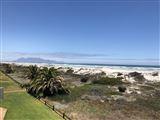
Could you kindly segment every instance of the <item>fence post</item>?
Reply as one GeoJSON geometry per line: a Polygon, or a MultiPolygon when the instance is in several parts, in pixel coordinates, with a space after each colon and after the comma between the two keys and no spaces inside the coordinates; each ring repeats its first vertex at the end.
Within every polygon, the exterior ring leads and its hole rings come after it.
{"type": "Polygon", "coordinates": [[[63,113],[63,118],[65,118],[65,113],[63,113]]]}
{"type": "Polygon", "coordinates": [[[52,110],[53,110],[54,112],[55,108],[53,104],[52,110]]]}
{"type": "Polygon", "coordinates": [[[44,101],[45,106],[46,105],[46,101],[44,101]]]}
{"type": "Polygon", "coordinates": [[[2,87],[0,87],[0,99],[3,99],[4,95],[4,88],[2,87]]]}
{"type": "Polygon", "coordinates": [[[40,96],[36,97],[39,99],[37,100],[40,100],[40,96]]]}

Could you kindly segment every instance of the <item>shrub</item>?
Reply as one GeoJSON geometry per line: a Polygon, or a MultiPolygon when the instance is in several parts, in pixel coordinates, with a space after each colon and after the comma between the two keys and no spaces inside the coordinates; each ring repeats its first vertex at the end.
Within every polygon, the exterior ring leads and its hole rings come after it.
{"type": "Polygon", "coordinates": [[[123,83],[122,80],[122,78],[121,77],[115,78],[103,77],[98,80],[93,80],[92,83],[94,84],[98,84],[111,85],[118,85],[123,83]]]}
{"type": "Polygon", "coordinates": [[[31,85],[28,83],[24,84],[19,85],[23,88],[27,88],[31,85]]]}
{"type": "Polygon", "coordinates": [[[89,77],[82,77],[81,80],[81,82],[87,82],[89,79],[89,77]]]}
{"type": "Polygon", "coordinates": [[[12,65],[8,64],[3,64],[4,70],[5,73],[8,74],[15,72],[14,71],[12,65]]]}
{"type": "Polygon", "coordinates": [[[119,86],[118,88],[119,92],[125,92],[126,91],[126,87],[122,86],[119,86]]]}
{"type": "Polygon", "coordinates": [[[74,70],[70,68],[71,69],[69,69],[65,72],[68,74],[73,74],[74,70]]]}

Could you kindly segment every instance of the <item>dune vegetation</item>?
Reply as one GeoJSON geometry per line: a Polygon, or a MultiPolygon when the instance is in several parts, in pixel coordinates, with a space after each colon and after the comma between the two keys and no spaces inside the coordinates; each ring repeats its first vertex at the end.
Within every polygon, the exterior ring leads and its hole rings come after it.
{"type": "MultiPolygon", "coordinates": [[[[25,94],[23,99],[33,96],[31,99],[35,99],[34,97],[40,97],[44,100],[48,102],[49,104],[54,105],[56,109],[62,111],[73,120],[80,120],[84,118],[87,120],[109,120],[122,120],[127,119],[140,120],[144,119],[145,120],[155,119],[158,120],[160,117],[160,94],[159,96],[160,87],[159,83],[143,82],[141,81],[145,81],[143,74],[136,72],[132,72],[128,74],[118,73],[114,76],[109,76],[104,73],[105,72],[93,74],[78,74],[71,68],[56,68],[52,67],[48,68],[47,67],[27,66],[16,65],[12,64],[12,71],[8,75],[18,81],[21,85],[21,87],[25,88],[29,94],[22,92],[18,93],[17,98],[20,94],[22,98],[24,93],[25,94]],[[135,80],[134,84],[127,79],[135,80]]],[[[11,98],[7,97],[6,102],[8,98],[9,99],[15,99],[17,95],[12,94],[11,98]]],[[[2,67],[3,72],[7,71],[2,67]]],[[[40,107],[35,105],[36,108],[40,107]]],[[[82,68],[78,71],[83,70],[82,68]]],[[[27,105],[27,101],[25,100],[25,101],[27,105]]],[[[43,113],[42,118],[44,117],[43,113]]],[[[4,103],[4,105],[8,103],[4,103]]],[[[10,67],[7,68],[10,69],[10,67]]]]}

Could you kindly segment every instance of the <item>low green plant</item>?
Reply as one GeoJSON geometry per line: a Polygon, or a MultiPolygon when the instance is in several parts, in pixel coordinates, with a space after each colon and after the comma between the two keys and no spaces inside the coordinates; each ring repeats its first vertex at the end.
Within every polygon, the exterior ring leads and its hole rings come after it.
{"type": "Polygon", "coordinates": [[[13,73],[14,72],[13,68],[11,64],[2,64],[3,68],[4,68],[4,72],[7,74],[13,73]]]}
{"type": "Polygon", "coordinates": [[[113,78],[107,77],[103,77],[97,80],[93,80],[92,83],[94,84],[98,84],[111,85],[111,86],[115,85],[119,85],[123,83],[122,80],[122,78],[121,77],[113,78]]]}
{"type": "Polygon", "coordinates": [[[73,74],[74,70],[70,68],[70,70],[69,68],[66,72],[66,74],[73,74]]]}

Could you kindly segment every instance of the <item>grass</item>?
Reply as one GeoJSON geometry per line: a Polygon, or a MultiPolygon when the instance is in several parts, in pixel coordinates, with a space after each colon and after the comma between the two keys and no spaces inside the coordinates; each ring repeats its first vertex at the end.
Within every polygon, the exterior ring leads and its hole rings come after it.
{"type": "Polygon", "coordinates": [[[121,77],[114,78],[104,77],[102,78],[98,79],[100,80],[96,80],[92,81],[93,84],[97,84],[108,85],[114,86],[115,85],[119,85],[123,84],[122,79],[121,77]]]}
{"type": "Polygon", "coordinates": [[[0,101],[2,107],[7,108],[7,113],[5,117],[5,120],[61,120],[59,116],[52,111],[52,110],[48,108],[37,100],[28,94],[24,92],[19,92],[14,93],[7,93],[4,95],[4,99],[0,101]]]}
{"type": "Polygon", "coordinates": [[[160,111],[160,98],[148,98],[147,100],[143,99],[137,99],[136,104],[137,104],[144,107],[151,109],[151,110],[160,111]]]}
{"type": "MultiPolygon", "coordinates": [[[[61,120],[63,119],[54,112],[46,106],[36,99],[31,96],[25,92],[23,91],[24,92],[20,92],[6,93],[4,95],[4,99],[2,100],[0,100],[0,106],[6,108],[7,108],[7,113],[5,117],[5,120],[61,120]]],[[[3,87],[4,87],[4,91],[7,92],[8,90],[11,91],[18,90],[22,90],[20,87],[9,78],[2,73],[0,71],[0,86],[3,87]]]]}
{"type": "Polygon", "coordinates": [[[111,112],[110,110],[111,108],[109,104],[107,103],[100,103],[96,101],[92,102],[94,101],[87,101],[81,100],[77,100],[77,101],[70,105],[71,106],[67,109],[66,110],[66,114],[70,115],[68,114],[73,113],[78,113],[76,118],[72,117],[70,118],[75,119],[77,118],[80,119],[84,120],[83,119],[85,118],[87,120],[91,119],[90,120],[94,119],[95,120],[95,119],[98,120],[105,120],[105,117],[111,112]]]}
{"type": "Polygon", "coordinates": [[[110,89],[106,87],[108,86],[104,85],[89,84],[85,84],[85,85],[73,88],[70,88],[71,93],[68,95],[57,95],[49,98],[52,100],[59,101],[71,102],[81,99],[81,96],[84,95],[88,94],[89,95],[96,95],[94,96],[101,95],[105,96],[112,95],[120,95],[121,93],[114,91],[113,91],[110,89]]]}
{"type": "Polygon", "coordinates": [[[1,72],[0,73],[0,87],[4,87],[4,90],[7,91],[16,90],[20,90],[21,88],[13,81],[8,77],[6,76],[1,72]]]}
{"type": "Polygon", "coordinates": [[[5,81],[10,81],[11,82],[9,78],[6,76],[5,77],[5,73],[4,75],[1,71],[0,74],[0,82],[5,81]]]}

